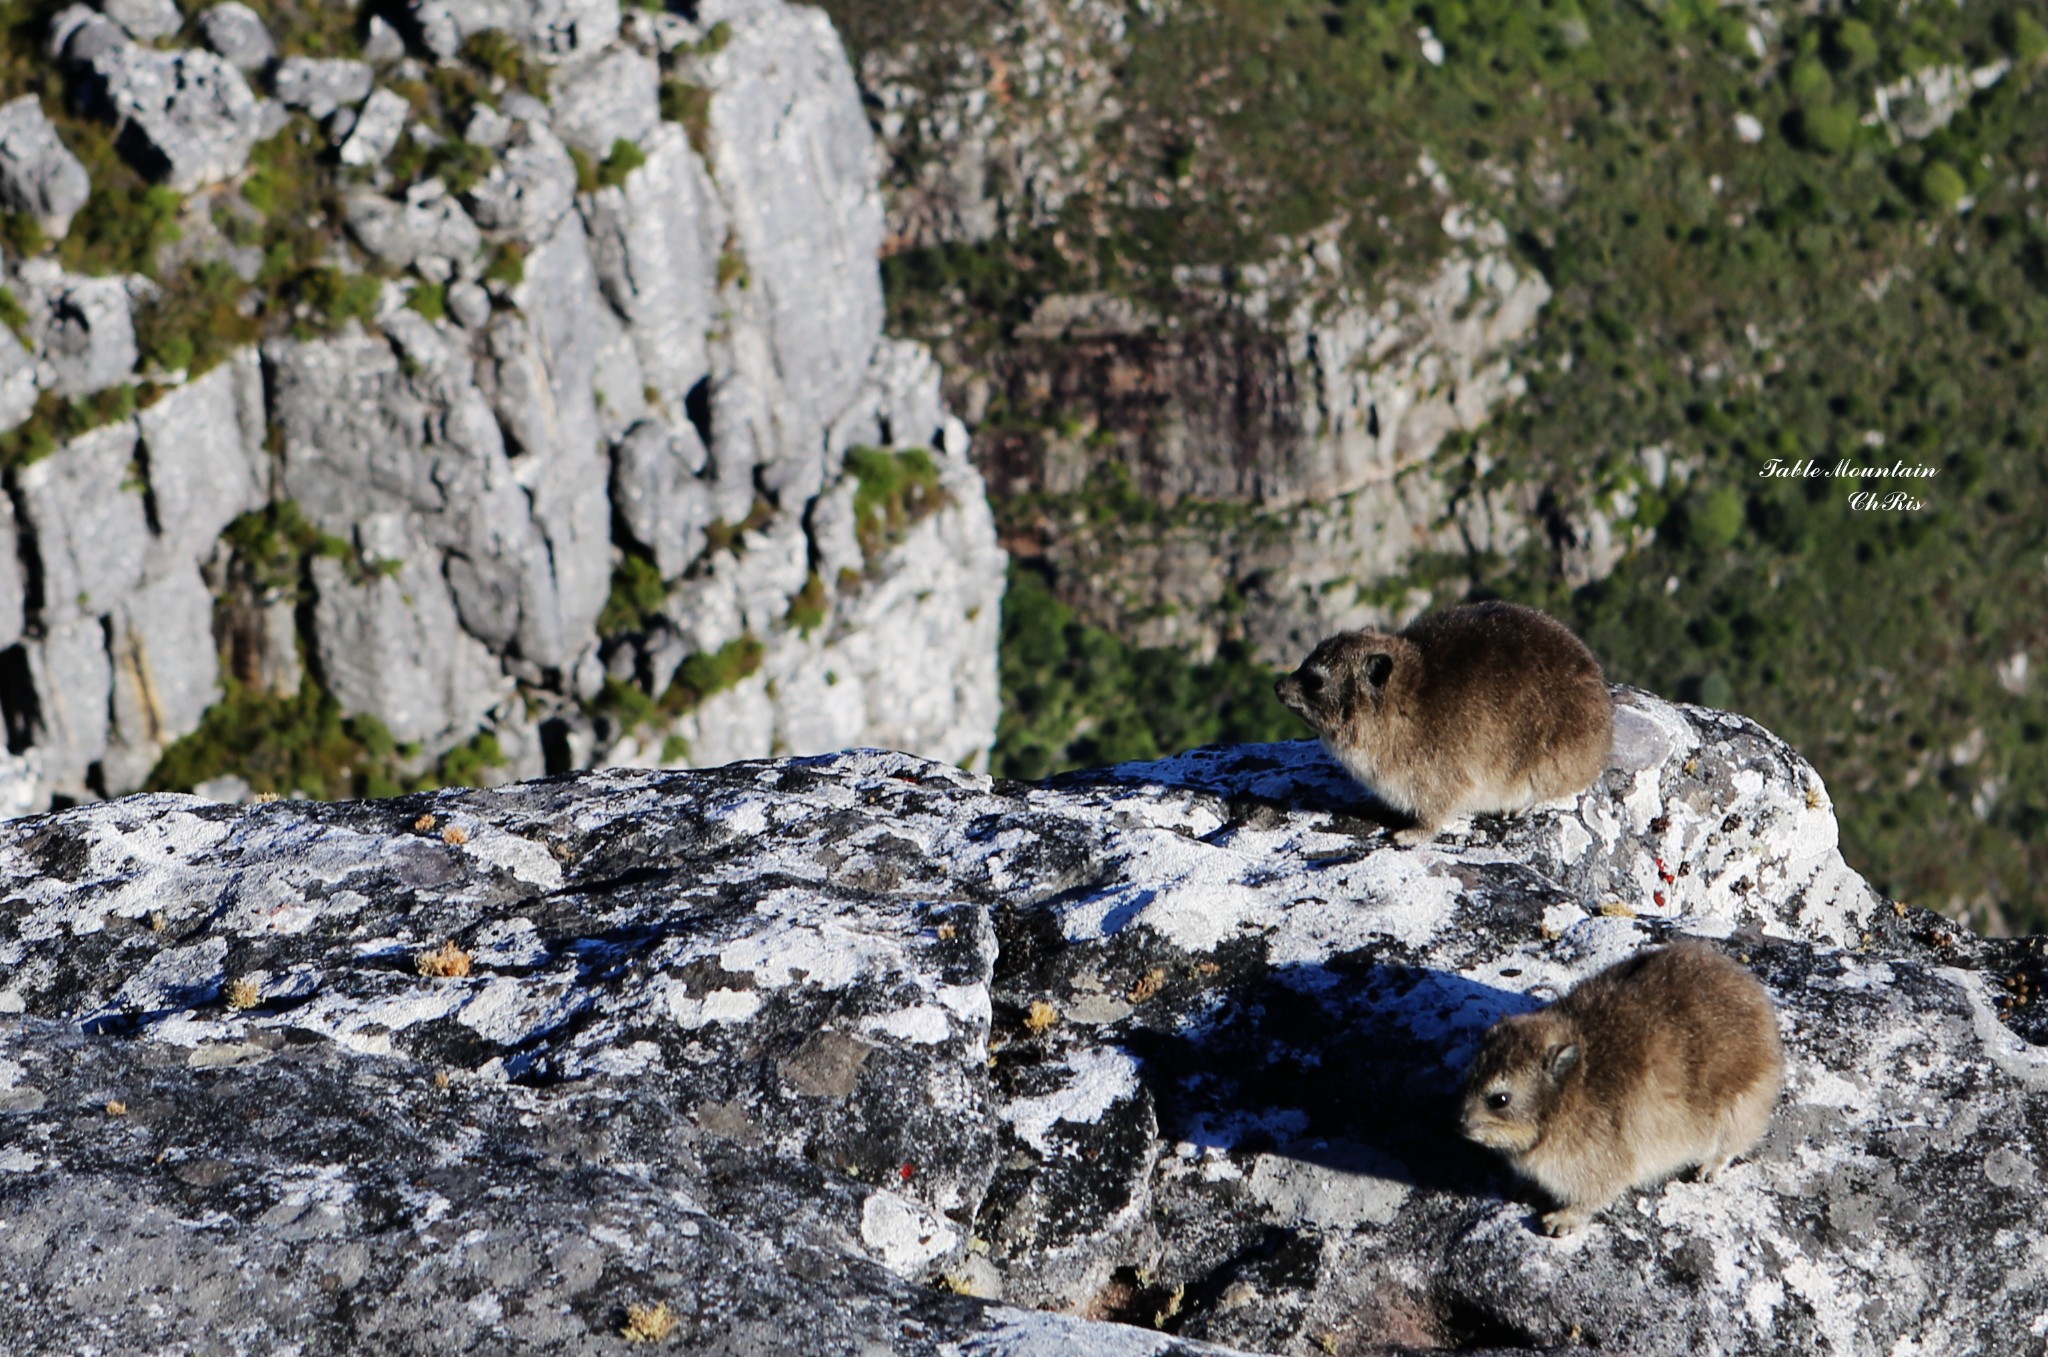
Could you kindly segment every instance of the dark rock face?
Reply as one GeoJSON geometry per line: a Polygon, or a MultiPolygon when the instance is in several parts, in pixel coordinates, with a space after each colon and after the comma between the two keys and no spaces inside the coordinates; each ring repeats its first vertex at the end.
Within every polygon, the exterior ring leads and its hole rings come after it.
{"type": "Polygon", "coordinates": [[[1793,752],[1745,720],[1622,692],[1615,765],[1577,804],[1475,823],[1417,851],[1390,847],[1379,810],[1309,743],[1215,750],[1027,787],[876,751],[667,774],[617,771],[387,802],[227,807],[149,796],[0,824],[0,1130],[0,1320],[33,1351],[594,1351],[621,1344],[629,1307],[667,1304],[683,1351],[948,1353],[1380,1352],[1445,1347],[1725,1353],[2023,1352],[2048,1311],[2048,1239],[2037,1216],[2048,1137],[2048,946],[1983,940],[1877,897],[1839,860],[1825,788],[1793,752]],[[1486,1026],[1673,932],[1709,937],[1755,970],[1779,1004],[1790,1061],[1785,1095],[1763,1144],[1710,1185],[1681,1180],[1627,1195],[1578,1236],[1546,1239],[1499,1162],[1455,1135],[1457,1079],[1486,1026]]]}

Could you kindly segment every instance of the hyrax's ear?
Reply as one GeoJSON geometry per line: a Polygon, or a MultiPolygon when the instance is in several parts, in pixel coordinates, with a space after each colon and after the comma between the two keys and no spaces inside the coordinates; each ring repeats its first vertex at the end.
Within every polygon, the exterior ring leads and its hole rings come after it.
{"type": "Polygon", "coordinates": [[[1546,1053],[1546,1072],[1551,1082],[1555,1083],[1563,1079],[1577,1064],[1580,1058],[1580,1047],[1575,1043],[1552,1046],[1546,1053]]]}
{"type": "Polygon", "coordinates": [[[1390,677],[1394,662],[1392,656],[1378,652],[1368,655],[1364,669],[1366,681],[1374,689],[1383,688],[1390,677]]]}

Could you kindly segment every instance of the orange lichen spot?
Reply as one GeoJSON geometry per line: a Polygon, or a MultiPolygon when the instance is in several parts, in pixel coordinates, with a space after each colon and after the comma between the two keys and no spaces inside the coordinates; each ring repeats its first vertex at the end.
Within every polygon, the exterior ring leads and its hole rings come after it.
{"type": "Polygon", "coordinates": [[[652,1343],[664,1341],[672,1335],[678,1326],[678,1319],[665,1301],[653,1305],[633,1304],[628,1306],[621,1336],[631,1342],[652,1343]]]}
{"type": "Polygon", "coordinates": [[[451,846],[460,846],[469,842],[470,837],[467,831],[457,825],[451,825],[442,832],[442,838],[445,843],[451,846]]]}
{"type": "Polygon", "coordinates": [[[450,939],[440,948],[421,953],[416,960],[416,969],[421,976],[436,978],[460,978],[470,975],[472,956],[450,939]]]}
{"type": "Polygon", "coordinates": [[[413,825],[414,830],[423,833],[431,831],[437,826],[437,817],[430,812],[421,814],[415,821],[413,825]]]}
{"type": "Polygon", "coordinates": [[[1165,969],[1156,967],[1140,978],[1127,994],[1128,999],[1133,1003],[1142,1003],[1157,995],[1164,986],[1166,979],[1165,969]]]}
{"type": "Polygon", "coordinates": [[[105,1103],[105,1110],[108,1116],[118,1117],[127,1115],[128,1107],[124,1101],[113,1100],[105,1103]]]}
{"type": "Polygon", "coordinates": [[[1031,1003],[1024,1025],[1031,1033],[1042,1033],[1055,1024],[1059,1016],[1058,1010],[1050,1003],[1043,1000],[1038,1000],[1031,1003]]]}
{"type": "Polygon", "coordinates": [[[226,1001],[229,1008],[235,1010],[245,1010],[255,1007],[263,1001],[260,987],[245,976],[234,981],[227,987],[226,1001]]]}

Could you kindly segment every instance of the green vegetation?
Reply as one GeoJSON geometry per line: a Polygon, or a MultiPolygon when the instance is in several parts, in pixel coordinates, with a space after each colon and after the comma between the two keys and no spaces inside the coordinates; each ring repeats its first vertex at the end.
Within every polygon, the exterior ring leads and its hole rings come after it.
{"type": "Polygon", "coordinates": [[[711,91],[680,79],[666,78],[661,81],[659,93],[660,112],[663,119],[681,124],[692,147],[701,156],[708,155],[709,140],[711,91]]]}
{"type": "Polygon", "coordinates": [[[166,371],[182,370],[195,377],[211,369],[241,347],[257,341],[262,331],[259,323],[244,305],[249,290],[228,264],[214,259],[192,264],[160,280],[159,295],[137,308],[135,319],[138,344],[147,364],[166,371]]]}
{"type": "Polygon", "coordinates": [[[521,242],[507,241],[497,248],[483,274],[484,280],[507,288],[516,287],[524,281],[524,263],[526,248],[521,242]]]}
{"type": "Polygon", "coordinates": [[[792,600],[787,617],[788,624],[806,635],[821,626],[829,615],[830,601],[825,580],[814,570],[809,575],[803,588],[792,600]]]}
{"type": "Polygon", "coordinates": [[[618,186],[623,184],[633,171],[645,165],[648,158],[633,141],[621,138],[615,140],[609,153],[597,170],[597,182],[599,186],[618,186]]]}
{"type": "Polygon", "coordinates": [[[298,792],[317,799],[400,795],[427,784],[400,772],[403,751],[382,724],[371,717],[346,717],[333,697],[307,678],[297,695],[285,697],[253,689],[230,677],[225,682],[225,696],[206,712],[200,728],[168,747],[149,778],[148,790],[183,789],[226,774],[244,778],[255,792],[283,796],[298,792]]]}
{"type": "Polygon", "coordinates": [[[446,317],[446,284],[431,282],[422,282],[414,287],[407,299],[407,306],[431,321],[438,321],[446,317]]]}
{"type": "Polygon", "coordinates": [[[846,468],[857,478],[854,504],[856,533],[864,558],[872,564],[902,540],[912,525],[952,502],[941,486],[938,470],[927,449],[917,448],[896,452],[859,445],[846,453],[846,468]]]}
{"type": "MultiPolygon", "coordinates": [[[[651,697],[637,685],[608,678],[595,705],[598,711],[626,731],[666,724],[700,706],[704,700],[735,685],[759,671],[765,658],[766,646],[752,635],[743,635],[714,652],[690,656],[679,667],[671,682],[658,698],[651,697]]],[[[670,755],[672,744],[664,744],[663,761],[687,756],[687,742],[682,743],[682,754],[670,755]]]]}
{"type": "Polygon", "coordinates": [[[624,549],[613,571],[610,591],[596,624],[599,636],[646,631],[666,601],[666,588],[653,558],[638,549],[624,549]]]}
{"type": "Polygon", "coordinates": [[[90,274],[133,273],[156,277],[158,251],[182,237],[177,220],[182,203],[179,194],[167,188],[149,184],[115,151],[113,131],[104,124],[68,115],[52,115],[64,141],[87,169],[92,187],[90,196],[72,221],[68,234],[57,246],[57,256],[68,271],[90,274]]]}
{"type": "Polygon", "coordinates": [[[1005,701],[992,770],[1003,777],[1037,778],[1070,768],[1154,758],[1204,744],[1305,738],[1309,732],[1271,696],[1274,673],[1246,659],[1240,648],[1226,646],[1214,662],[1192,663],[1177,651],[1133,647],[1109,631],[1080,621],[1033,570],[1013,565],[1005,598],[1001,666],[1005,701]]]}
{"type": "Polygon", "coordinates": [[[25,466],[52,453],[67,442],[95,428],[132,417],[138,407],[135,387],[126,384],[82,397],[66,399],[50,391],[42,392],[28,421],[0,436],[0,469],[25,466]]]}
{"type": "MultiPolygon", "coordinates": [[[[1443,199],[1416,167],[1426,151],[1456,201],[1504,223],[1512,248],[1555,292],[1517,366],[1530,389],[1473,438],[1448,444],[1430,473],[1460,486],[1514,481],[1581,503],[1591,488],[1630,485],[1659,538],[1599,585],[1570,591],[1548,540],[1509,560],[1473,556],[1416,582],[1500,594],[1551,607],[1578,623],[1617,680],[1741,708],[1793,742],[1828,778],[1848,860],[1883,890],[1939,908],[1996,908],[2015,924],[2048,925],[2048,703],[2044,644],[2048,415],[2034,393],[2048,338],[2048,238],[2033,186],[2048,176],[2048,40],[2035,7],[2007,0],[1969,7],[1856,3],[1782,18],[1753,53],[1745,13],[1700,0],[1355,5],[1326,0],[1196,0],[1132,27],[1119,88],[1126,111],[1094,136],[1110,195],[1074,194],[1053,223],[984,244],[904,250],[884,262],[893,325],[937,343],[950,370],[996,376],[983,439],[1067,440],[1092,425],[1087,453],[1113,465],[1133,447],[1109,412],[1028,400],[1036,355],[1013,332],[1047,294],[1107,291],[1149,304],[1194,330],[1215,325],[1218,303],[1179,284],[1189,268],[1231,287],[1229,267],[1296,252],[1303,232],[1327,233],[1360,289],[1427,270],[1447,251],[1443,199]],[[1936,65],[1976,69],[2004,57],[2016,67],[1918,141],[1863,122],[1880,88],[1936,65]],[[1767,459],[1937,467],[1933,480],[1872,483],[1922,500],[1920,510],[1853,511],[1848,480],[1761,477],[1767,459]],[[1692,480],[1648,493],[1637,454],[1660,446],[1692,480]],[[1426,23],[1444,46],[1441,66],[1425,59],[1415,33],[1426,23]],[[2022,683],[2010,661],[2024,652],[2036,671],[2022,683]]],[[[1014,668],[1033,608],[1006,615],[1006,715],[998,764],[1052,768],[1104,756],[1059,733],[1112,722],[1123,660],[1106,645],[1069,689],[1048,689],[1014,668]]],[[[996,0],[826,0],[851,42],[943,62],[962,45],[986,51],[1003,19],[996,0]]],[[[1133,543],[1186,519],[1104,522],[1081,503],[1055,522],[1133,543]]],[[[1028,529],[1044,505],[1014,498],[996,506],[1007,531],[1028,529]]],[[[924,148],[911,140],[894,174],[913,184],[924,148]]],[[[1276,708],[1262,678],[1245,673],[1244,699],[1276,708]]]]}
{"type": "Polygon", "coordinates": [[[0,324],[4,324],[26,347],[32,343],[31,316],[10,288],[0,287],[0,324]]]}

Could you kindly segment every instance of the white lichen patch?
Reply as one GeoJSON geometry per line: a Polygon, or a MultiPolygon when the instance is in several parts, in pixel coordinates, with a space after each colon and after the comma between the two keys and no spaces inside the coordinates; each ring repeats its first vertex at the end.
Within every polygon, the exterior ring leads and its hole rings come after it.
{"type": "Polygon", "coordinates": [[[461,851],[510,872],[515,878],[547,891],[559,889],[563,881],[562,866],[545,845],[521,836],[488,830],[472,830],[461,851]]]}
{"type": "Polygon", "coordinates": [[[961,1237],[951,1226],[931,1215],[918,1203],[885,1189],[869,1194],[862,1207],[861,1240],[878,1255],[885,1266],[902,1277],[917,1275],[928,1263],[953,1249],[961,1237]]]}
{"type": "Polygon", "coordinates": [[[485,1039],[507,1047],[524,1044],[557,1027],[594,1002],[595,996],[579,988],[574,968],[543,977],[491,979],[460,1008],[456,1019],[485,1039]]]}
{"type": "Polygon", "coordinates": [[[1051,1093],[1011,1100],[1000,1111],[1020,1138],[1043,1153],[1053,1153],[1052,1130],[1061,1121],[1080,1124],[1092,1123],[1117,1104],[1138,1094],[1137,1061],[1116,1048],[1090,1048],[1077,1053],[1065,1063],[1068,1077],[1051,1093]]]}
{"type": "Polygon", "coordinates": [[[764,1000],[758,991],[747,989],[716,988],[701,996],[692,996],[681,983],[670,982],[666,992],[666,1007],[669,1014],[680,1026],[692,1030],[713,1024],[733,1024],[747,1021],[760,1011],[764,1000]]]}
{"type": "Polygon", "coordinates": [[[889,1037],[914,1043],[935,1045],[946,1041],[953,1033],[952,1018],[948,1009],[939,1005],[923,1004],[884,1015],[871,1016],[862,1020],[861,1029],[863,1035],[889,1037]]]}

